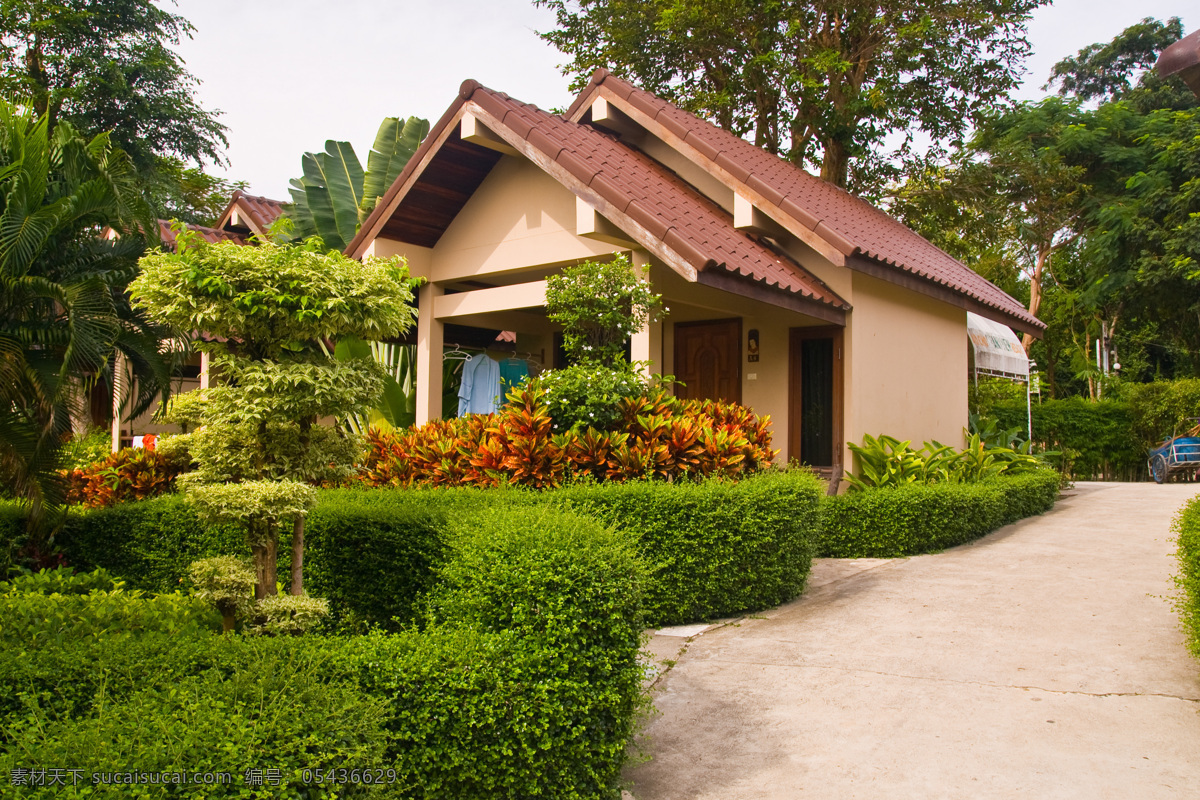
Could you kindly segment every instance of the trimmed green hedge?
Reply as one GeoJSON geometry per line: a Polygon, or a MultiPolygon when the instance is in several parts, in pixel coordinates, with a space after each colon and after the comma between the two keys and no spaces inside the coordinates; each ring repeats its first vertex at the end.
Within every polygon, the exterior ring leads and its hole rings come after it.
{"type": "Polygon", "coordinates": [[[992,479],[978,483],[920,485],[862,491],[826,498],[823,504],[822,534],[817,549],[821,557],[855,558],[864,557],[891,558],[933,552],[971,541],[1016,520],[1045,512],[1053,506],[1059,490],[1059,475],[1049,469],[1036,472],[992,479]]]}
{"type": "Polygon", "coordinates": [[[1172,527],[1177,540],[1177,557],[1180,569],[1176,581],[1182,592],[1177,603],[1184,629],[1188,636],[1189,648],[1196,657],[1200,659],[1200,494],[1182,506],[1172,527]]]}
{"type": "MultiPolygon", "coordinates": [[[[425,630],[363,636],[258,638],[114,628],[90,637],[43,637],[45,645],[27,649],[20,637],[0,635],[0,771],[53,763],[94,772],[135,765],[140,771],[213,770],[234,772],[234,785],[205,787],[207,797],[341,796],[347,786],[303,786],[303,768],[395,770],[389,796],[433,798],[616,798],[620,770],[640,704],[640,568],[625,538],[578,514],[545,508],[504,510],[449,524],[450,545],[429,605],[425,630]],[[254,789],[241,782],[243,769],[280,769],[283,785],[254,789]]],[[[101,787],[98,796],[159,797],[161,787],[101,787]]]]}
{"type": "MultiPolygon", "coordinates": [[[[396,629],[411,618],[419,598],[431,588],[436,568],[444,562],[449,532],[455,520],[515,507],[531,511],[545,505],[576,508],[629,535],[648,570],[644,609],[649,624],[662,625],[696,621],[773,607],[802,593],[811,563],[813,541],[817,534],[822,483],[808,471],[769,471],[737,482],[713,480],[696,483],[633,482],[574,486],[553,491],[454,489],[323,491],[306,524],[305,587],[313,595],[327,597],[338,618],[396,629]]],[[[102,567],[126,580],[131,588],[167,592],[180,586],[192,560],[220,554],[248,554],[239,532],[232,528],[206,529],[182,499],[173,495],[75,515],[62,539],[70,564],[85,569],[102,567]]],[[[280,576],[287,576],[288,547],[280,546],[280,576]]]]}
{"type": "Polygon", "coordinates": [[[647,570],[644,607],[648,623],[658,626],[705,620],[773,607],[802,594],[811,566],[812,545],[819,532],[820,501],[824,493],[823,483],[810,472],[797,470],[763,472],[737,482],[714,481],[669,484],[658,482],[582,485],[551,492],[550,499],[585,511],[629,534],[647,570]]]}

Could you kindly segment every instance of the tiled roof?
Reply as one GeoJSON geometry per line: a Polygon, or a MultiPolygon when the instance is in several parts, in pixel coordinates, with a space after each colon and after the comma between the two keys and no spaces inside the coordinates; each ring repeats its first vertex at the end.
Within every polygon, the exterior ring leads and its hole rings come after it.
{"type": "Polygon", "coordinates": [[[235,206],[239,207],[252,228],[264,232],[282,215],[284,206],[283,202],[264,197],[251,195],[241,190],[235,190],[219,224],[223,226],[229,219],[230,213],[235,206]]]}
{"type": "Polygon", "coordinates": [[[878,208],[764,150],[604,71],[599,69],[565,116],[577,119],[601,86],[690,145],[708,165],[718,167],[737,181],[756,192],[846,256],[861,255],[948,288],[1038,330],[1046,327],[1015,299],[878,208]]]}
{"type": "Polygon", "coordinates": [[[625,215],[699,271],[721,270],[765,286],[783,290],[837,309],[848,309],[849,305],[813,274],[752,236],[733,227],[732,216],[651,158],[597,129],[577,124],[468,80],[459,92],[597,195],[617,211],[625,215]]]}
{"type": "MultiPolygon", "coordinates": [[[[230,241],[240,245],[247,244],[246,238],[237,233],[221,229],[191,224],[187,224],[186,228],[200,236],[205,242],[214,243],[225,241],[230,241]]],[[[172,221],[159,219],[158,224],[161,241],[163,246],[173,250],[176,243],[176,234],[172,227],[172,221]]]]}

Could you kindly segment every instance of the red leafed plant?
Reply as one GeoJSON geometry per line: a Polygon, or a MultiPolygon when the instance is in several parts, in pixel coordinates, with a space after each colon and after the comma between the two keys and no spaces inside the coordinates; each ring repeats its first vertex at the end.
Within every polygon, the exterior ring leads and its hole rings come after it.
{"type": "Polygon", "coordinates": [[[171,463],[152,448],[125,448],[83,469],[76,469],[64,474],[68,482],[67,501],[73,503],[80,503],[91,508],[104,507],[128,500],[139,500],[170,492],[182,468],[171,463]]]}
{"type": "Polygon", "coordinates": [[[649,478],[671,481],[687,477],[709,476],[738,477],[767,467],[778,453],[771,449],[770,419],[737,404],[714,401],[680,401],[663,389],[620,401],[618,430],[577,429],[556,435],[542,393],[535,387],[512,390],[500,411],[387,432],[372,430],[367,435],[368,453],[356,480],[371,486],[456,485],[495,486],[506,483],[542,489],[559,485],[567,478],[620,481],[649,478]]]}

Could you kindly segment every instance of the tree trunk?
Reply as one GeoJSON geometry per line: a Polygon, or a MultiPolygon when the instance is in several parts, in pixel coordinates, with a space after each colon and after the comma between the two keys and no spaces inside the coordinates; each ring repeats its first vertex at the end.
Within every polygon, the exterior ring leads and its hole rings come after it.
{"type": "MultiPolygon", "coordinates": [[[[1042,282],[1044,272],[1052,251],[1050,247],[1045,247],[1039,250],[1034,271],[1030,281],[1030,297],[1029,310],[1030,314],[1036,317],[1042,298],[1042,282]]],[[[1022,345],[1027,355],[1034,339],[1031,334],[1025,333],[1022,338],[1022,345]]]]}
{"type": "Polygon", "coordinates": [[[297,517],[294,524],[292,543],[291,580],[290,595],[303,595],[303,557],[305,517],[297,517]]]}
{"type": "Polygon", "coordinates": [[[274,596],[278,594],[277,581],[277,557],[278,537],[277,532],[272,525],[271,534],[266,542],[266,568],[264,576],[264,596],[274,596]]]}
{"type": "Polygon", "coordinates": [[[848,155],[845,146],[837,141],[825,141],[824,146],[824,151],[821,174],[822,179],[841,188],[845,188],[848,181],[848,155]]]}
{"type": "Polygon", "coordinates": [[[227,615],[222,617],[223,633],[228,633],[234,630],[235,626],[235,617],[231,615],[227,615]]]}

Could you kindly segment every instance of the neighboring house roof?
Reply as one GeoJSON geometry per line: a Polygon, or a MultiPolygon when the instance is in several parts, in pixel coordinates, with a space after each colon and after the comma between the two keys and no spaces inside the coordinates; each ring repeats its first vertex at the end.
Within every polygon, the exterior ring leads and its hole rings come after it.
{"type": "MultiPolygon", "coordinates": [[[[226,230],[192,224],[187,224],[186,229],[196,233],[205,241],[209,243],[215,243],[223,241],[230,241],[243,246],[248,243],[241,234],[226,230]]],[[[158,223],[161,242],[164,247],[174,250],[176,243],[176,233],[172,228],[173,223],[168,220],[159,219],[158,223]]]]}
{"type": "MultiPolygon", "coordinates": [[[[681,146],[676,149],[710,172],[761,200],[769,215],[792,231],[799,226],[848,259],[860,256],[946,288],[984,306],[970,309],[991,316],[1030,333],[1039,334],[1046,326],[1027,311],[1021,303],[883,211],[739,137],[689,113],[600,69],[564,116],[570,120],[581,121],[598,95],[612,99],[622,111],[629,111],[636,122],[650,122],[681,146]]],[[[849,260],[850,268],[866,266],[849,260]]]]}
{"type": "Polygon", "coordinates": [[[248,194],[241,190],[235,190],[216,227],[247,235],[251,234],[265,235],[270,227],[283,213],[284,203],[273,199],[248,194]]]}
{"type": "Polygon", "coordinates": [[[1200,97],[1200,29],[1189,34],[1165,49],[1156,63],[1157,73],[1164,78],[1178,75],[1200,97]]]}

